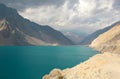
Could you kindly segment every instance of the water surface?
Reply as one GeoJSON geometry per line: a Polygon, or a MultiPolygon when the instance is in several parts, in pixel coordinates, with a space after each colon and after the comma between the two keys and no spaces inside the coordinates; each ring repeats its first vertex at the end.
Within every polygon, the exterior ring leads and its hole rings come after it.
{"type": "Polygon", "coordinates": [[[76,65],[86,60],[90,57],[96,54],[97,52],[88,47],[84,46],[1,46],[0,49],[0,79],[41,79],[43,75],[50,72],[53,68],[58,68],[62,69],[75,66],[76,65]]]}

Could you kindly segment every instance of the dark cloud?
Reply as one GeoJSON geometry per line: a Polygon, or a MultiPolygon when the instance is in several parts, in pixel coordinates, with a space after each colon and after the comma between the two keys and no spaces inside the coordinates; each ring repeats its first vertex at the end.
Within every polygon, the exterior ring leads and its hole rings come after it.
{"type": "Polygon", "coordinates": [[[116,9],[119,9],[120,11],[120,0],[115,0],[114,3],[113,7],[116,9]]]}
{"type": "Polygon", "coordinates": [[[63,4],[65,0],[0,0],[0,3],[3,3],[9,6],[17,9],[20,10],[30,7],[35,7],[45,5],[54,5],[59,6],[63,4]]]}

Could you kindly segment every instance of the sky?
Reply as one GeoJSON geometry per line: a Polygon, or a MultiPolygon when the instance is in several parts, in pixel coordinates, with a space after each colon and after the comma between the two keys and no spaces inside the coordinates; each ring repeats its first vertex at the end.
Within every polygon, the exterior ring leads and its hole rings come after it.
{"type": "Polygon", "coordinates": [[[49,25],[54,28],[58,30],[78,30],[83,31],[89,33],[91,33],[99,29],[101,29],[105,27],[110,25],[115,22],[120,21],[120,1],[118,0],[1,0],[0,3],[3,3],[18,10],[18,11],[22,16],[31,20],[39,24],[44,25],[49,25]]]}

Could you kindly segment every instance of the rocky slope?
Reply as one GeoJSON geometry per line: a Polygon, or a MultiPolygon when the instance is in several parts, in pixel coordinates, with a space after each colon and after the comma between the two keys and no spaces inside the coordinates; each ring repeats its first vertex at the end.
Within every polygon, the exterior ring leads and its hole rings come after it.
{"type": "Polygon", "coordinates": [[[91,42],[95,39],[101,34],[102,34],[107,31],[109,30],[116,25],[120,23],[120,21],[117,22],[103,29],[98,30],[95,32],[89,35],[82,40],[79,44],[82,45],[87,45],[91,44],[91,42]]]}
{"type": "Polygon", "coordinates": [[[54,69],[54,70],[50,72],[50,74],[44,76],[43,79],[120,79],[120,56],[119,58],[120,54],[120,25],[119,23],[117,24],[113,27],[107,31],[100,35],[94,40],[90,46],[97,50],[103,52],[100,54],[98,54],[94,56],[88,60],[72,68],[70,68],[62,70],[58,69],[54,69]]]}
{"type": "Polygon", "coordinates": [[[118,54],[105,53],[103,54],[98,54],[94,56],[88,60],[72,68],[63,70],[57,69],[53,69],[55,70],[51,71],[49,75],[46,75],[42,78],[45,79],[120,79],[120,59],[118,54]]]}
{"type": "Polygon", "coordinates": [[[75,44],[61,33],[62,32],[57,31],[50,27],[46,25],[42,26],[44,25],[39,25],[24,18],[18,14],[16,10],[8,7],[3,4],[0,4],[0,11],[1,9],[0,14],[0,45],[70,45],[75,44]]]}
{"type": "Polygon", "coordinates": [[[116,25],[108,31],[100,35],[92,42],[90,46],[95,49],[102,52],[107,52],[116,53],[120,53],[120,24],[118,24],[116,25]]]}

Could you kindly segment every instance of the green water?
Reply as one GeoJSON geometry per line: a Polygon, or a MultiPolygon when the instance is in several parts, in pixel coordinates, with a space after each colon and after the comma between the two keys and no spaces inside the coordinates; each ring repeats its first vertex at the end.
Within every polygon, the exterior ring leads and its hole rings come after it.
{"type": "Polygon", "coordinates": [[[0,48],[0,79],[41,79],[43,75],[44,75],[48,73],[54,68],[58,68],[62,69],[75,66],[76,65],[86,60],[90,57],[98,53],[90,48],[83,46],[3,46],[1,47],[0,48]]]}

